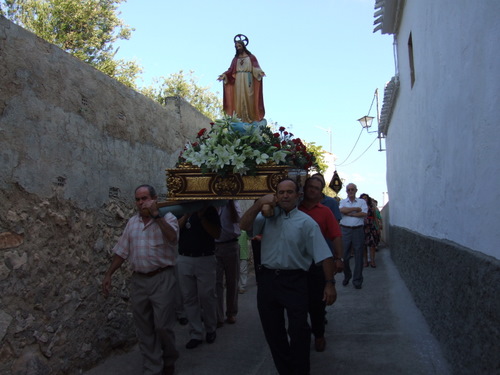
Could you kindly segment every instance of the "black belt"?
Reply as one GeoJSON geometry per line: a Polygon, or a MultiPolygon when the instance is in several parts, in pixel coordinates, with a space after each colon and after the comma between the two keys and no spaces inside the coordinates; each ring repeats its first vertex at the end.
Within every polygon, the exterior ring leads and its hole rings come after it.
{"type": "Polygon", "coordinates": [[[301,274],[307,272],[307,271],[300,269],[271,269],[261,265],[258,266],[258,271],[264,273],[273,273],[276,275],[292,275],[301,274]]]}
{"type": "Polygon", "coordinates": [[[343,227],[351,229],[356,229],[364,227],[362,226],[364,225],[354,226],[348,226],[340,224],[341,227],[343,227]]]}
{"type": "Polygon", "coordinates": [[[179,253],[179,255],[190,257],[195,257],[210,256],[214,255],[214,252],[204,252],[200,253],[179,253]]]}
{"type": "Polygon", "coordinates": [[[233,239],[225,241],[216,242],[216,244],[222,244],[236,242],[238,241],[238,238],[233,238],[233,239]]]}
{"type": "Polygon", "coordinates": [[[165,266],[167,267],[160,268],[156,270],[147,273],[135,272],[135,274],[141,275],[139,276],[151,277],[165,270],[166,270],[172,266],[165,266]]]}

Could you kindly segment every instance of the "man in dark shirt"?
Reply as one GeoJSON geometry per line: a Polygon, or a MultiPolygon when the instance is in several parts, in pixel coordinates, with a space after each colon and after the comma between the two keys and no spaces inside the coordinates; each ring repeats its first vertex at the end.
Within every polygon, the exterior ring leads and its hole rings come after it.
{"type": "Polygon", "coordinates": [[[207,343],[213,343],[216,338],[217,314],[216,280],[215,238],[220,237],[221,227],[219,217],[216,209],[212,206],[208,206],[196,212],[183,215],[179,220],[180,231],[178,265],[179,282],[183,297],[183,301],[190,328],[190,340],[186,345],[186,349],[193,349],[202,343],[203,325],[205,329],[207,343]]]}

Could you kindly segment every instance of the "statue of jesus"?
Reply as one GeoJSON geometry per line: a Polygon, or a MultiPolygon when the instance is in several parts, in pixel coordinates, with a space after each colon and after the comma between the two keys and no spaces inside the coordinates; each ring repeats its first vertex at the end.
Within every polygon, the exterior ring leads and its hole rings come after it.
{"type": "Polygon", "coordinates": [[[248,39],[245,35],[239,34],[234,37],[236,54],[231,63],[229,69],[218,77],[218,81],[223,81],[223,108],[225,113],[230,116],[236,116],[242,121],[248,123],[258,122],[264,119],[265,111],[263,99],[262,80],[265,74],[260,67],[256,57],[245,47],[248,45],[248,39]]]}

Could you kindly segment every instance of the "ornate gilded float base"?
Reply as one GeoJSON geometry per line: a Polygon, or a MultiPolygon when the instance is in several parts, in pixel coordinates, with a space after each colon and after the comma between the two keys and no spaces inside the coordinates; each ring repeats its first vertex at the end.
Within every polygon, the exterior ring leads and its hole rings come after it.
{"type": "Polygon", "coordinates": [[[214,173],[210,173],[202,174],[200,168],[184,168],[166,169],[167,177],[168,200],[192,200],[215,199],[246,199],[250,200],[257,199],[266,194],[275,193],[277,186],[280,181],[288,176],[288,166],[273,166],[271,167],[260,167],[255,175],[252,176],[236,174],[230,174],[224,177],[214,173]]]}

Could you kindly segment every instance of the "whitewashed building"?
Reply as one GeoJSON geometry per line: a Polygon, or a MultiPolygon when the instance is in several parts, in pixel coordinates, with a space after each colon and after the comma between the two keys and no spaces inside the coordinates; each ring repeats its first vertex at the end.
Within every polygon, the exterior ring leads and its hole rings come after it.
{"type": "Polygon", "coordinates": [[[375,5],[375,32],[394,35],[395,74],[385,88],[379,130],[384,137],[387,156],[387,180],[389,195],[389,237],[392,257],[449,361],[455,374],[500,373],[500,123],[498,114],[500,110],[500,0],[376,0],[375,5]]]}

